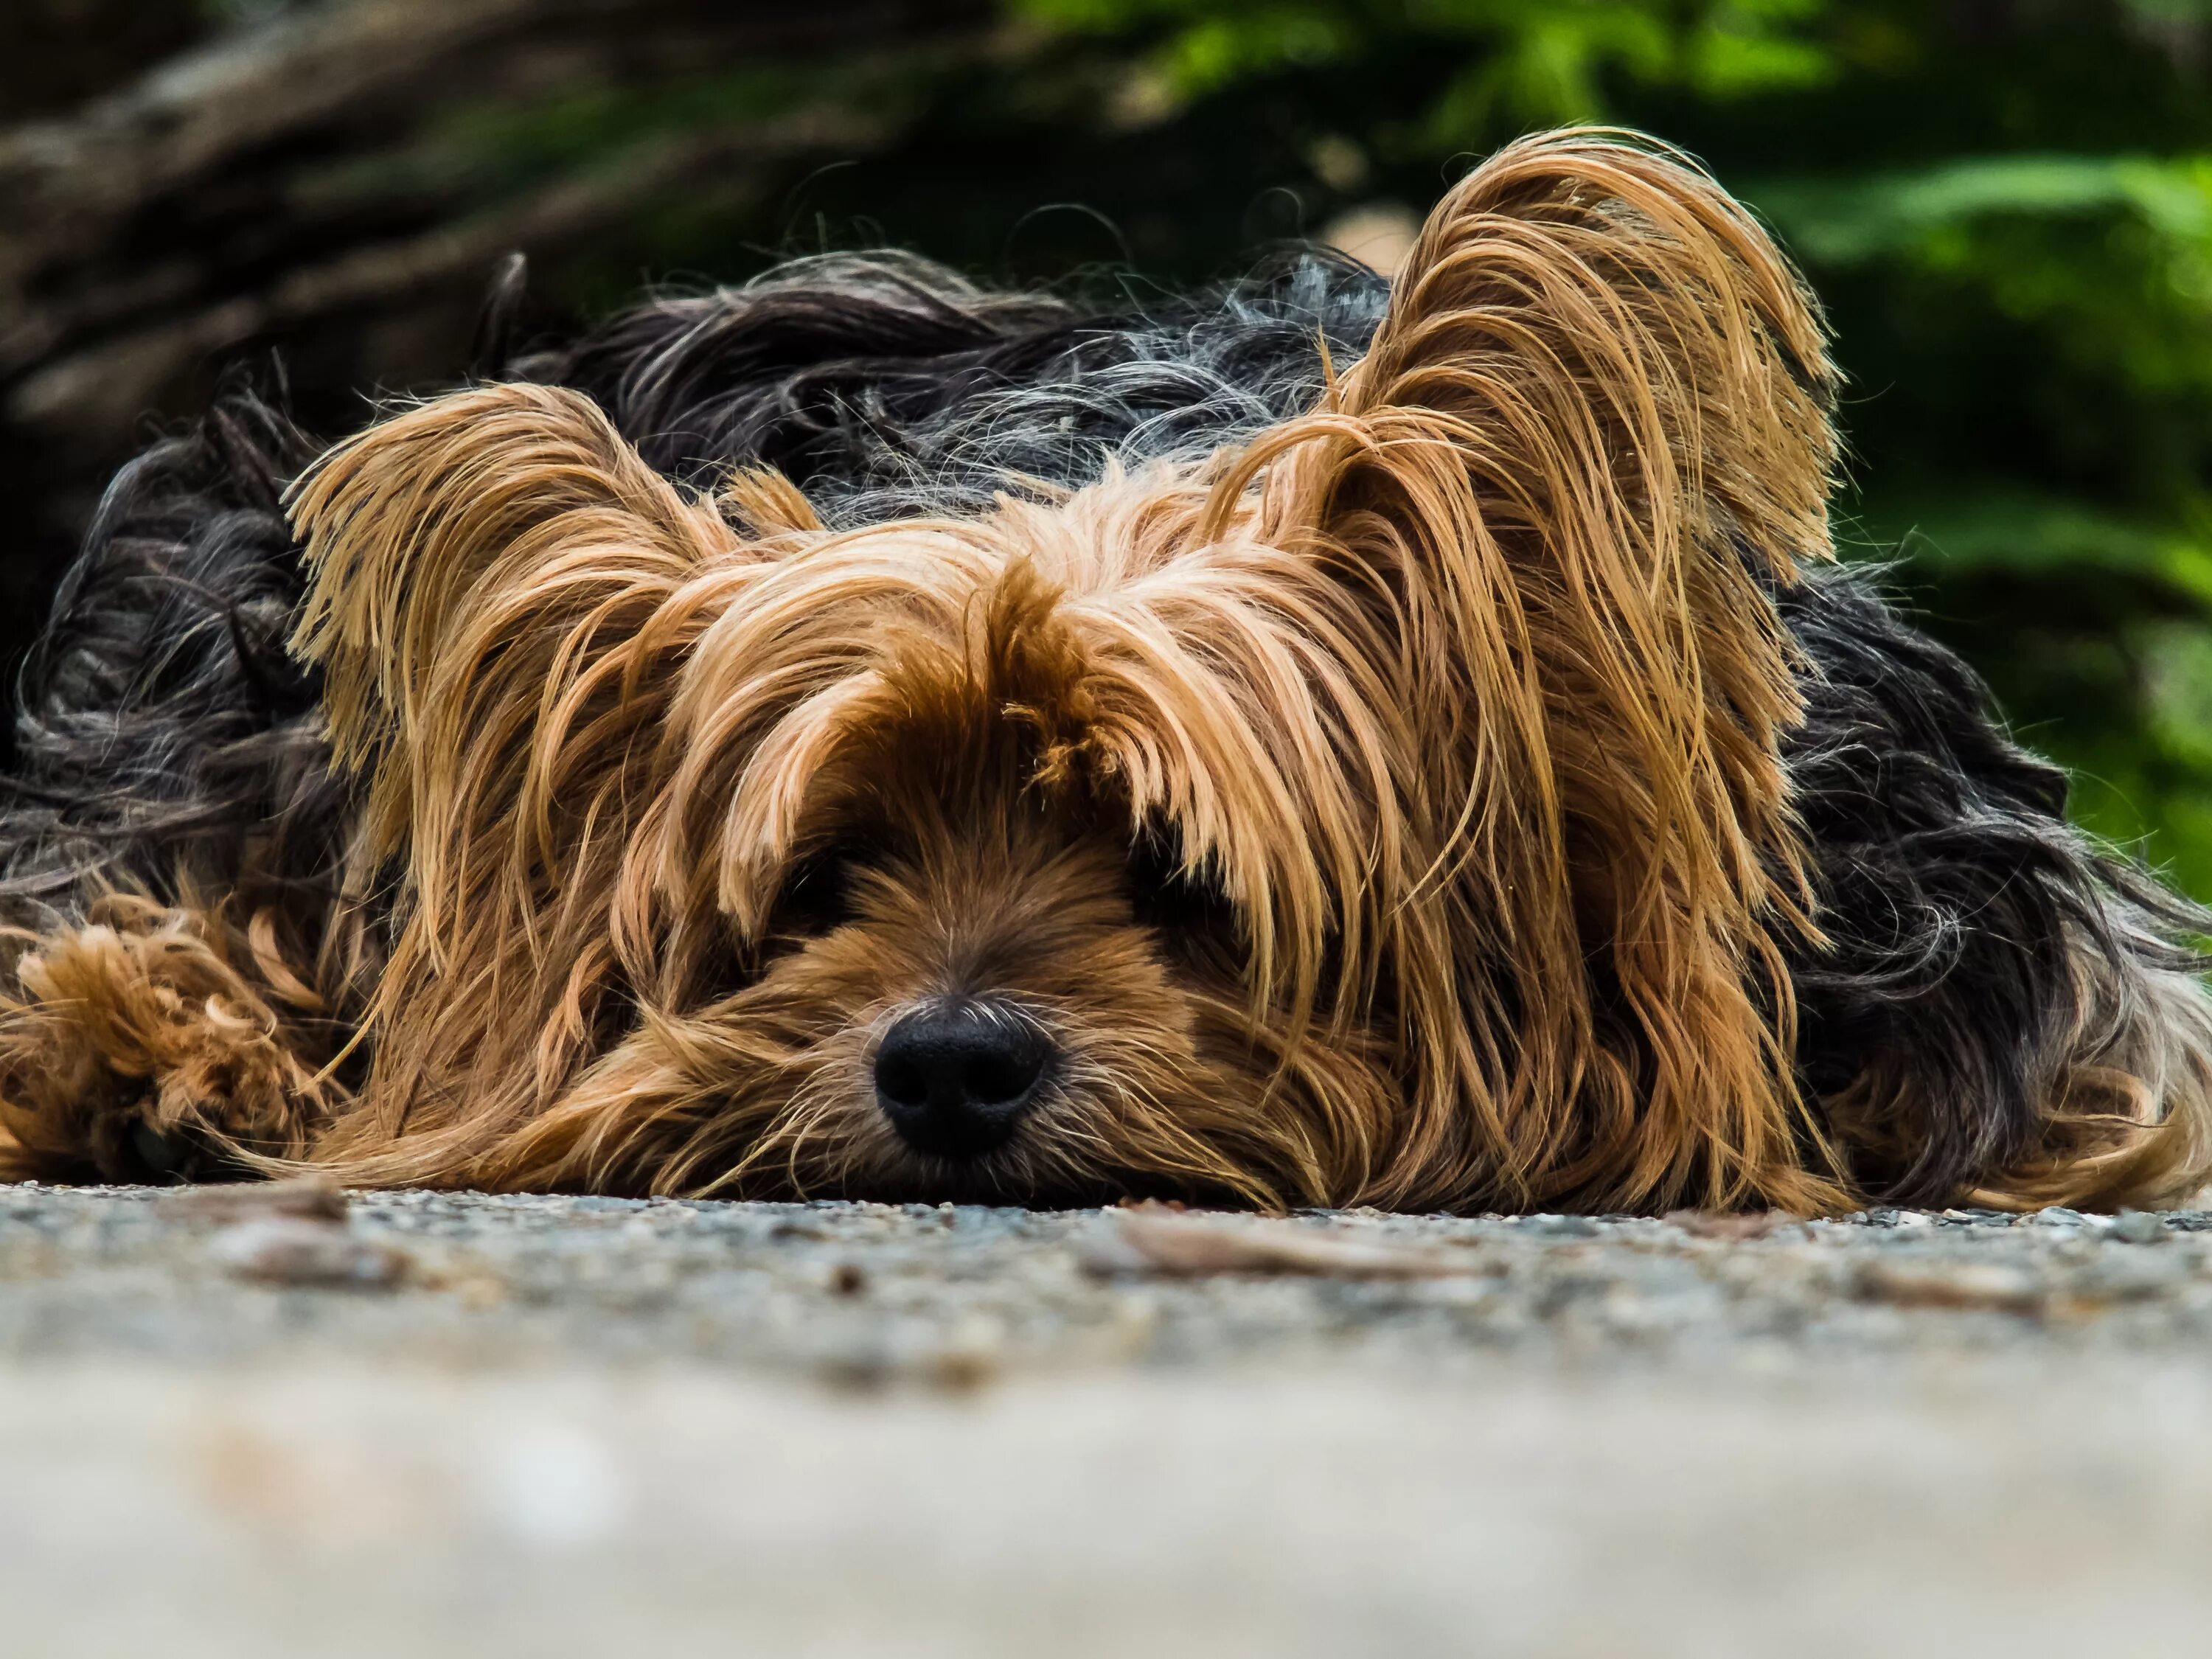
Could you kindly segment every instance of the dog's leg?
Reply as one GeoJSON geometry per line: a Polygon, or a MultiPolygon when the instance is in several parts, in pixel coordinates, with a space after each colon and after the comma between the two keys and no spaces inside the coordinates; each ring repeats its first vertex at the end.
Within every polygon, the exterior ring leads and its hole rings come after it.
{"type": "Polygon", "coordinates": [[[15,1145],[0,1149],[14,1174],[117,1180],[179,1179],[234,1169],[250,1157],[303,1157],[314,1129],[345,1097],[298,1048],[301,1007],[314,994],[278,964],[264,963],[208,913],[112,898],[95,905],[87,923],[23,940],[0,1004],[0,1133],[15,1145]]]}

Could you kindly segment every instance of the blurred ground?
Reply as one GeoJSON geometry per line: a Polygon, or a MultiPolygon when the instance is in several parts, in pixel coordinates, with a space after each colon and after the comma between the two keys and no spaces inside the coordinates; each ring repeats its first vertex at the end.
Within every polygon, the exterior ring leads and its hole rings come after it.
{"type": "Polygon", "coordinates": [[[27,1656],[524,1653],[1792,1655],[2197,1652],[2212,1620],[2212,1215],[2101,1218],[1893,1213],[1819,1225],[1311,1217],[1255,1236],[1222,1219],[1231,1257],[1259,1237],[1321,1273],[1172,1274],[1152,1271],[1117,1217],[985,1210],[380,1195],[356,1199],[348,1224],[214,1217],[172,1194],[0,1188],[0,1584],[12,1652],[27,1656]],[[349,1271],[375,1289],[252,1281],[349,1271]]]}

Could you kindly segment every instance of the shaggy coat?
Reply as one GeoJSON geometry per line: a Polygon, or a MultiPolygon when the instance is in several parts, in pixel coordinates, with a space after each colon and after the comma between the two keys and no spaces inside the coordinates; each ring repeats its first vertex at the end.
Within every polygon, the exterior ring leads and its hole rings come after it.
{"type": "Polygon", "coordinates": [[[1300,253],[1225,289],[1115,313],[982,289],[911,257],[802,259],[743,288],[658,301],[321,451],[240,393],[118,477],[25,677],[0,888],[15,923],[0,1018],[0,1128],[10,1168],[52,1177],[191,1176],[316,1165],[352,1182],[641,1193],[1086,1201],[1121,1195],[1442,1209],[2165,1202],[2195,1190],[2212,1164],[2212,1009],[2198,983],[2200,914],[2064,823],[2064,777],[2007,740],[1977,679],[1831,556],[1834,378],[1814,302],[1758,225],[1681,156],[1618,134],[1524,140],[1480,166],[1437,205],[1395,285],[1347,261],[1300,253]]]}

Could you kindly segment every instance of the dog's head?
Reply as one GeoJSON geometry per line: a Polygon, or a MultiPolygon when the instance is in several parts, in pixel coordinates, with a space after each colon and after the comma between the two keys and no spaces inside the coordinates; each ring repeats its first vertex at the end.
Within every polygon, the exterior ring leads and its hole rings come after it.
{"type": "Polygon", "coordinates": [[[400,413],[320,462],[294,504],[314,575],[301,647],[322,662],[337,757],[367,776],[360,867],[398,875],[393,955],[375,1004],[370,1112],[392,1145],[341,1144],[377,1174],[707,1193],[1072,1199],[1157,1190],[1277,1204],[1795,1199],[1785,989],[1772,939],[1792,914],[1796,867],[1776,746],[1796,705],[1768,587],[1825,542],[1825,359],[1801,291],[1760,234],[1701,175],[1650,150],[1585,134],[1516,146],[1462,183],[1432,216],[1373,347],[1310,415],[1205,462],[1115,472],[1064,497],[1032,490],[980,518],[827,532],[788,481],[752,472],[693,499],[649,470],[586,400],[556,389],[490,386],[400,413]]]}

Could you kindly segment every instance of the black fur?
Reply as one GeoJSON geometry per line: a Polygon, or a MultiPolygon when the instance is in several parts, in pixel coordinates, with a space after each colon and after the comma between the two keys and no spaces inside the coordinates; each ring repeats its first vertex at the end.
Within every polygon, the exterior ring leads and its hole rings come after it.
{"type": "Polygon", "coordinates": [[[289,657],[285,642],[303,585],[280,500],[284,485],[314,449],[271,404],[241,387],[227,392],[189,432],[156,443],[114,479],[18,681],[17,763],[0,823],[0,864],[13,921],[36,921],[80,897],[88,869],[112,883],[173,895],[180,883],[211,894],[232,890],[246,870],[262,883],[329,884],[343,845],[348,801],[320,739],[318,681],[289,657]]]}
{"type": "Polygon", "coordinates": [[[2204,932],[2205,916],[2134,866],[2095,847],[2065,822],[2065,773],[2008,741],[1983,683],[1960,659],[1911,626],[1875,592],[1873,571],[1814,566],[1778,602],[1803,654],[1807,719],[1784,750],[1816,868],[1825,950],[1801,951],[1791,967],[1800,1015],[1797,1067],[1808,1097],[1832,1099],[1861,1077],[1911,1082],[1920,1140],[1910,1158],[1886,1158],[1887,1124],[1838,1124],[1861,1145],[1868,1184],[1898,1202],[1939,1202],[1983,1175],[2011,1164],[2033,1145],[2052,1074],[2065,1057],[2053,1040],[2074,1000],[2069,942],[2161,969],[2196,969],[2194,951],[2166,939],[2204,932]]]}
{"type": "MultiPolygon", "coordinates": [[[[2194,969],[2202,915],[2065,824],[2063,775],[2008,741],[1970,669],[1899,617],[1864,572],[1826,566],[1777,597],[1801,652],[1808,717],[1786,754],[1815,861],[1823,948],[1798,948],[1790,966],[1801,1017],[1797,1068],[1809,1096],[1839,1102],[1832,1127],[1856,1151],[1869,1189],[1898,1200],[1942,1201],[2013,1164],[2033,1146],[2075,985],[2069,963],[2075,943],[2154,968],[2194,969]],[[1923,1138],[1893,1134],[1882,1117],[1883,1079],[1911,1078],[1923,1138]]],[[[575,386],[597,399],[654,466],[695,483],[735,463],[768,463],[791,474],[833,525],[978,510],[1000,490],[1083,485],[1113,465],[1206,453],[1312,405],[1324,384],[1323,341],[1340,365],[1357,357],[1382,317],[1388,289],[1371,271],[1331,256],[1285,256],[1243,283],[1149,307],[1086,307],[1053,295],[991,294],[915,258],[842,256],[793,263],[748,288],[653,302],[578,340],[495,364],[497,373],[575,386]]],[[[65,908],[87,869],[167,891],[182,878],[218,890],[241,868],[248,840],[276,836],[275,854],[252,860],[282,881],[331,882],[348,805],[324,763],[313,684],[282,648],[300,584],[277,495],[311,447],[264,404],[240,393],[118,476],[22,679],[18,774],[0,817],[6,894],[36,910],[65,908]]]]}
{"type": "Polygon", "coordinates": [[[1276,257],[1244,281],[1149,307],[1100,312],[1048,296],[993,295],[911,256],[831,256],[795,262],[745,289],[647,305],[572,347],[518,360],[518,376],[574,386],[596,399],[653,466],[690,483],[745,462],[774,465],[801,484],[826,522],[841,527],[925,514],[971,514],[1029,481],[1073,488],[1095,481],[1109,465],[1203,455],[1312,405],[1324,387],[1320,340],[1344,362],[1357,359],[1380,323],[1388,289],[1372,271],[1340,256],[1309,251],[1276,257]]]}

